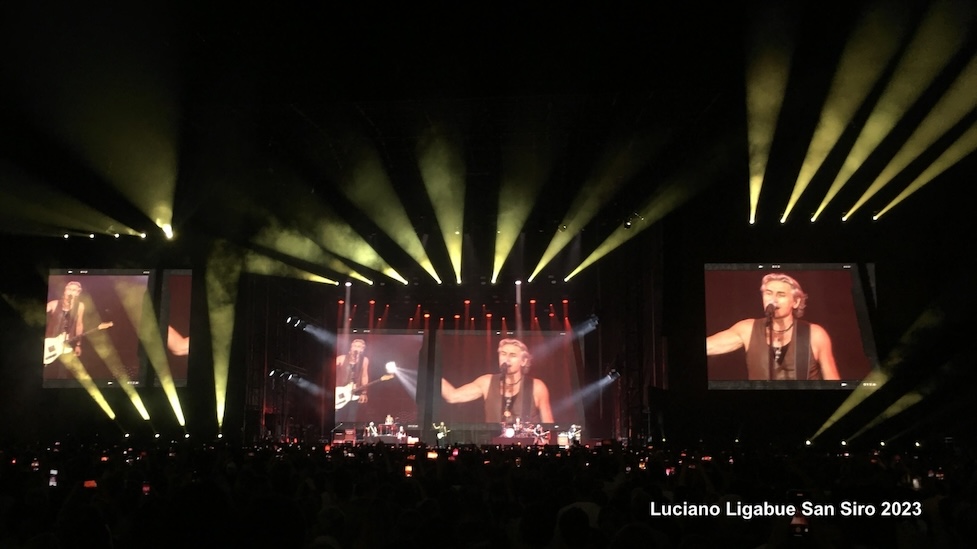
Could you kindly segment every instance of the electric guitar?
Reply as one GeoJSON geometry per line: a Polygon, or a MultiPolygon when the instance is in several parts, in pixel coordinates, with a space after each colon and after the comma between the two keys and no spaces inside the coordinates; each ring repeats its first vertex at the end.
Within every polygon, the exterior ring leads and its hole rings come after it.
{"type": "Polygon", "coordinates": [[[343,386],[336,387],[335,402],[335,409],[340,409],[344,407],[351,401],[358,401],[360,394],[372,385],[395,378],[394,374],[385,374],[380,378],[359,387],[354,388],[354,384],[351,382],[343,386]]]}
{"type": "Polygon", "coordinates": [[[63,354],[67,354],[72,352],[75,345],[84,337],[92,333],[112,327],[114,323],[110,321],[101,323],[95,328],[72,338],[68,338],[67,333],[63,332],[57,336],[45,338],[44,345],[44,354],[43,363],[45,366],[50,364],[63,354]]]}
{"type": "Polygon", "coordinates": [[[450,429],[446,429],[443,431],[439,431],[437,434],[437,438],[440,439],[444,439],[451,430],[450,429]]]}

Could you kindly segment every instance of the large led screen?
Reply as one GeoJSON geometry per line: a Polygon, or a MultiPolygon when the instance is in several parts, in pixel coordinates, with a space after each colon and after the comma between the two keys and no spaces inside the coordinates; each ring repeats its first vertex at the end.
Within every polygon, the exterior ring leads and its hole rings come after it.
{"type": "Polygon", "coordinates": [[[190,338],[191,315],[192,271],[184,270],[166,270],[162,277],[161,324],[165,326],[163,335],[166,345],[167,366],[175,386],[183,386],[187,385],[189,356],[191,351],[190,338]]]}
{"type": "Polygon", "coordinates": [[[46,308],[46,326],[42,357],[44,387],[116,386],[121,384],[139,386],[142,378],[142,363],[138,336],[145,306],[147,307],[151,275],[149,271],[60,270],[51,272],[48,279],[48,294],[46,308]]]}
{"type": "Polygon", "coordinates": [[[854,387],[878,364],[858,265],[853,264],[708,264],[705,268],[706,346],[709,389],[842,389],[854,387]]]}
{"type": "Polygon", "coordinates": [[[378,426],[393,426],[415,429],[418,424],[417,390],[418,370],[425,341],[423,333],[372,332],[344,334],[338,338],[332,374],[335,384],[335,417],[337,428],[351,428],[360,427],[371,422],[378,426]]]}
{"type": "Polygon", "coordinates": [[[461,332],[441,331],[437,339],[437,363],[440,377],[436,379],[435,392],[440,388],[441,400],[435,403],[434,419],[447,425],[468,424],[521,425],[541,423],[548,428],[565,429],[572,424],[583,425],[585,391],[581,391],[578,374],[582,355],[579,341],[570,333],[532,331],[519,336],[494,332],[461,332]]]}

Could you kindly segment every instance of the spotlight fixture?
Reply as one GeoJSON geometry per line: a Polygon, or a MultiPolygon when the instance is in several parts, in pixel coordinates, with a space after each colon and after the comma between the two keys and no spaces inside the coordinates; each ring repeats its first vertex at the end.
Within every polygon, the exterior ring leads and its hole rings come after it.
{"type": "Polygon", "coordinates": [[[615,381],[621,377],[621,374],[615,369],[611,369],[607,376],[610,381],[615,381]]]}
{"type": "Polygon", "coordinates": [[[294,328],[299,329],[303,329],[308,323],[300,318],[298,317],[288,316],[285,321],[286,324],[294,328]]]}

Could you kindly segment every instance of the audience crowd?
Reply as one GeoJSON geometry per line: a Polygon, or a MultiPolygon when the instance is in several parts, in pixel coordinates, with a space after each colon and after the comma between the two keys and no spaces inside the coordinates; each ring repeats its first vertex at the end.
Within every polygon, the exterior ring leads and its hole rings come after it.
{"type": "Polygon", "coordinates": [[[611,442],[577,447],[466,446],[435,448],[420,445],[263,443],[243,446],[217,441],[207,444],[185,440],[139,444],[126,438],[122,444],[61,442],[39,447],[8,447],[0,451],[0,548],[112,547],[121,549],[189,547],[364,548],[443,547],[480,548],[711,548],[812,547],[867,548],[922,547],[977,547],[977,471],[973,446],[956,441],[922,448],[826,450],[817,446],[786,449],[772,447],[674,448],[663,445],[639,446],[611,442]],[[807,527],[792,526],[790,516],[663,516],[650,510],[672,503],[732,505],[787,502],[791,491],[802,491],[814,503],[838,507],[844,501],[874,505],[876,516],[807,516],[807,527]],[[880,516],[882,502],[913,502],[905,516],[880,516]]]}

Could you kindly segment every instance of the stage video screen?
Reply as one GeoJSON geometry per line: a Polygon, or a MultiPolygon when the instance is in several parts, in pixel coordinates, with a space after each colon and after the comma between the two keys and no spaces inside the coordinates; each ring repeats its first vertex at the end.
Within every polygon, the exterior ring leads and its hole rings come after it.
{"type": "Polygon", "coordinates": [[[706,347],[709,389],[850,389],[856,387],[878,364],[865,294],[858,265],[854,264],[707,264],[705,268],[706,347]]]}
{"type": "Polygon", "coordinates": [[[573,424],[584,424],[584,393],[579,386],[579,371],[582,354],[579,340],[575,340],[572,333],[535,331],[520,335],[479,332],[443,332],[437,335],[437,363],[440,377],[436,378],[435,391],[441,387],[441,400],[435,403],[434,419],[447,425],[488,424],[517,431],[524,426],[528,429],[538,423],[549,429],[565,430],[573,424]]]}
{"type": "Polygon", "coordinates": [[[417,388],[418,380],[418,370],[425,341],[424,333],[413,332],[375,332],[345,334],[338,336],[334,366],[335,396],[335,417],[337,429],[345,426],[349,428],[362,427],[372,421],[377,428],[377,435],[395,435],[402,429],[416,429],[418,424],[417,388]]]}
{"type": "Polygon", "coordinates": [[[187,385],[189,357],[191,351],[190,338],[192,279],[192,272],[188,270],[166,270],[162,276],[162,292],[160,322],[164,329],[163,335],[166,347],[167,364],[175,386],[180,387],[187,385]]]}
{"type": "Polygon", "coordinates": [[[142,364],[138,334],[144,318],[144,308],[149,304],[150,271],[65,270],[50,272],[48,280],[48,294],[46,308],[46,325],[43,349],[43,387],[65,387],[139,385],[142,378],[142,364]]]}

